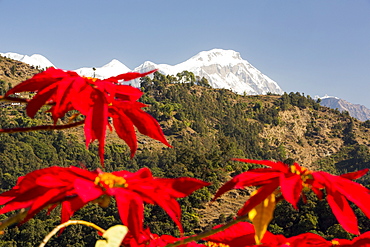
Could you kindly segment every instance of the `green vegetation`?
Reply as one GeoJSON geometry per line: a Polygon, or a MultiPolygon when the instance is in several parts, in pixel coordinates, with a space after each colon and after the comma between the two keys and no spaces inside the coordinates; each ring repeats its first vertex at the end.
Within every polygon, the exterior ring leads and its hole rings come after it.
{"type": "MultiPolygon", "coordinates": [[[[334,173],[341,173],[369,167],[370,155],[368,145],[358,143],[356,131],[362,127],[364,135],[369,129],[369,123],[360,124],[347,115],[322,107],[314,100],[299,93],[259,96],[245,96],[237,95],[227,90],[212,89],[205,78],[196,78],[191,72],[184,71],[176,76],[165,76],[156,72],[152,80],[148,77],[141,79],[141,87],[145,94],[140,100],[149,106],[146,110],[159,121],[173,148],[167,148],[154,141],[139,138],[139,150],[133,159],[129,159],[129,149],[122,141],[108,140],[105,150],[105,171],[125,170],[135,171],[142,167],[149,167],[155,176],[176,177],[186,176],[199,178],[213,184],[196,192],[189,197],[181,200],[184,227],[187,235],[200,230],[200,217],[197,213],[196,208],[204,207],[214,193],[229,175],[235,175],[254,167],[244,163],[230,161],[231,158],[267,159],[294,162],[294,155],[290,153],[292,144],[289,140],[297,137],[288,137],[279,142],[277,136],[262,135],[269,129],[286,126],[286,121],[281,117],[281,113],[292,111],[305,112],[311,117],[305,126],[304,135],[300,136],[298,141],[299,147],[328,145],[329,140],[322,137],[323,133],[322,121],[331,114],[336,120],[330,130],[330,135],[343,143],[339,151],[328,156],[323,155],[312,164],[318,168],[334,173]]],[[[36,169],[52,166],[84,166],[91,170],[101,167],[97,155],[97,147],[93,145],[87,150],[77,132],[64,131],[43,132],[0,134],[0,187],[3,192],[16,184],[16,178],[36,169]]],[[[276,210],[275,218],[270,227],[270,231],[288,236],[310,231],[320,234],[327,238],[340,237],[349,237],[338,225],[325,201],[320,201],[307,194],[308,204],[301,204],[298,212],[288,205],[279,206],[276,210]]],[[[0,238],[0,246],[36,246],[49,231],[60,222],[57,210],[47,216],[46,211],[23,225],[10,227],[0,238]]],[[[30,120],[25,114],[24,107],[7,103],[0,106],[0,128],[34,126],[49,119],[41,114],[30,120]]],[[[92,246],[99,237],[97,233],[81,226],[71,226],[60,236],[51,240],[50,246],[92,246]]],[[[93,222],[106,229],[120,222],[113,203],[107,208],[101,208],[95,205],[90,205],[77,212],[74,217],[93,222]]],[[[148,205],[145,212],[146,223],[156,234],[178,234],[173,223],[160,207],[148,205]]],[[[361,231],[370,230],[363,216],[359,215],[361,231]]],[[[0,81],[0,92],[4,93],[10,86],[4,81],[0,81]]],[[[224,214],[218,221],[226,221],[224,214]]],[[[361,180],[365,185],[368,179],[361,180]]]]}

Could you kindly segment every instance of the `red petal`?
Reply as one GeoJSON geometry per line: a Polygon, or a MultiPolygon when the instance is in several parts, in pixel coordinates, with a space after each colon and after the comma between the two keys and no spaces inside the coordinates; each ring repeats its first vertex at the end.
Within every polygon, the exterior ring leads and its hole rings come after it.
{"type": "Polygon", "coordinates": [[[211,184],[198,179],[187,177],[183,177],[181,178],[176,178],[172,179],[168,178],[157,178],[155,179],[155,183],[160,184],[160,185],[165,191],[165,193],[167,193],[174,197],[179,198],[185,197],[189,195],[195,191],[205,186],[209,186],[211,184]]]}
{"type": "Polygon", "coordinates": [[[143,221],[144,217],[143,214],[144,208],[142,199],[136,194],[124,189],[116,189],[115,197],[116,199],[118,210],[122,223],[126,225],[134,236],[134,237],[138,239],[141,231],[143,227],[143,221]]]}
{"type": "Polygon", "coordinates": [[[116,97],[121,100],[134,101],[138,100],[143,94],[142,91],[137,88],[131,86],[125,85],[117,85],[116,88],[116,92],[115,97],[116,97]]]}
{"type": "Polygon", "coordinates": [[[90,202],[96,199],[102,195],[104,194],[101,188],[94,183],[93,181],[89,181],[82,179],[76,179],[74,182],[74,187],[76,192],[83,202],[86,203],[90,202]]]}
{"type": "MultiPolygon", "coordinates": [[[[171,147],[171,146],[167,141],[165,138],[161,128],[157,121],[149,114],[145,112],[138,108],[130,108],[124,110],[125,114],[130,118],[139,131],[141,133],[148,136],[161,142],[169,147],[171,147]]],[[[137,102],[135,102],[133,106],[137,106],[141,107],[142,105],[141,103],[137,102]]]]}
{"type": "Polygon", "coordinates": [[[226,192],[232,189],[242,189],[247,186],[262,186],[271,183],[276,180],[280,176],[280,172],[267,168],[262,168],[260,169],[253,169],[243,173],[236,176],[231,180],[225,183],[217,192],[212,200],[213,201],[226,192]]]}
{"type": "MultiPolygon", "coordinates": [[[[231,247],[244,246],[249,246],[255,245],[255,241],[254,236],[255,233],[254,228],[252,224],[248,222],[240,222],[230,227],[225,230],[212,235],[205,238],[202,240],[210,241],[216,243],[221,243],[231,247]]],[[[213,228],[218,228],[222,226],[223,225],[220,225],[213,228]]]]}
{"type": "Polygon", "coordinates": [[[255,207],[259,204],[277,189],[279,185],[279,181],[280,180],[276,179],[274,181],[268,184],[263,186],[257,190],[257,193],[250,197],[246,202],[242,208],[238,211],[238,215],[241,216],[246,214],[255,207]]]}
{"type": "Polygon", "coordinates": [[[45,103],[45,102],[49,100],[55,92],[56,90],[56,84],[55,86],[54,84],[48,87],[47,87],[35,95],[29,103],[28,103],[26,111],[27,111],[27,115],[32,118],[34,117],[37,112],[45,103]]]}
{"type": "MultiPolygon", "coordinates": [[[[54,98],[55,104],[50,111],[52,112],[53,118],[55,122],[59,118],[63,116],[67,112],[73,109],[75,109],[73,106],[73,102],[76,98],[76,92],[80,89],[87,85],[84,79],[80,77],[69,77],[62,80],[58,83],[58,87],[54,98]]],[[[81,92],[78,96],[78,101],[80,104],[82,96],[81,92]]]]}
{"type": "Polygon", "coordinates": [[[78,87],[73,89],[73,93],[71,95],[71,100],[73,105],[75,109],[79,111],[84,115],[86,115],[94,104],[95,97],[96,91],[97,89],[94,88],[86,83],[85,86],[78,87]]]}
{"type": "Polygon", "coordinates": [[[358,206],[365,214],[370,219],[370,209],[368,205],[370,201],[370,190],[359,184],[348,179],[344,178],[340,176],[336,176],[323,172],[314,172],[313,175],[315,180],[319,180],[320,183],[325,184],[325,188],[333,188],[339,192],[349,200],[358,206]]]}
{"type": "Polygon", "coordinates": [[[296,247],[310,247],[314,246],[321,247],[329,247],[333,246],[331,242],[326,240],[322,237],[316,234],[310,233],[305,233],[287,239],[287,246],[296,247]]]}
{"type": "Polygon", "coordinates": [[[41,90],[46,87],[58,81],[64,77],[69,75],[68,74],[62,70],[53,68],[50,68],[45,71],[38,74],[37,74],[30,79],[27,80],[17,85],[13,88],[11,89],[5,94],[6,96],[19,92],[31,91],[32,92],[41,90]]]}
{"type": "Polygon", "coordinates": [[[340,177],[352,180],[354,180],[365,175],[369,170],[368,168],[358,171],[354,172],[352,172],[340,175],[340,177]]]}
{"type": "Polygon", "coordinates": [[[357,237],[355,237],[352,241],[352,245],[348,245],[350,246],[357,247],[369,247],[370,245],[370,231],[366,232],[357,237]]]}
{"type": "Polygon", "coordinates": [[[31,206],[33,202],[32,200],[27,200],[29,201],[23,201],[19,202],[17,201],[13,202],[13,201],[7,203],[4,207],[0,209],[0,214],[3,214],[11,211],[20,209],[25,208],[27,208],[31,206]]]}
{"type": "MultiPolygon", "coordinates": [[[[82,200],[78,197],[75,197],[70,200],[62,202],[61,217],[61,223],[67,222],[73,215],[74,213],[85,205],[85,203],[81,201],[82,200]]],[[[60,233],[62,233],[64,229],[64,228],[60,230],[60,233]]]]}
{"type": "Polygon", "coordinates": [[[259,160],[245,159],[241,159],[233,158],[232,160],[248,163],[257,164],[268,166],[272,168],[273,169],[275,169],[285,173],[288,172],[289,172],[289,168],[288,165],[287,165],[282,162],[275,162],[268,160],[259,160]]]}
{"type": "Polygon", "coordinates": [[[61,179],[56,179],[56,178],[55,174],[46,174],[41,176],[36,180],[36,184],[46,188],[54,188],[59,187],[71,185],[66,181],[61,179]]]}
{"type": "Polygon", "coordinates": [[[150,198],[154,203],[162,208],[171,218],[176,224],[178,227],[181,233],[183,233],[183,228],[180,221],[181,219],[181,209],[178,203],[175,199],[170,197],[167,195],[163,194],[159,197],[155,194],[155,190],[152,190],[150,194],[146,192],[146,196],[150,198]]]}
{"type": "Polygon", "coordinates": [[[91,108],[86,116],[84,129],[85,133],[86,141],[86,147],[93,141],[97,139],[99,142],[99,151],[100,161],[103,166],[104,162],[104,150],[105,140],[106,128],[108,121],[108,105],[106,104],[104,95],[100,91],[96,90],[95,93],[94,105],[91,108]]]}
{"type": "Polygon", "coordinates": [[[221,188],[220,187],[212,200],[213,201],[214,201],[219,197],[228,191],[234,189],[239,182],[238,177],[234,177],[234,178],[225,183],[221,188]]]}
{"type": "Polygon", "coordinates": [[[33,202],[26,216],[23,221],[25,222],[31,218],[37,213],[43,209],[48,205],[55,203],[55,202],[60,200],[65,197],[65,191],[58,189],[49,189],[42,195],[37,197],[33,202]]]}
{"type": "Polygon", "coordinates": [[[327,200],[332,210],[338,221],[343,227],[345,230],[351,233],[356,235],[360,234],[358,227],[357,219],[353,211],[344,196],[343,196],[337,191],[331,191],[330,189],[326,192],[328,192],[327,196],[327,200]]]}
{"type": "Polygon", "coordinates": [[[281,174],[280,179],[280,184],[282,193],[284,197],[287,201],[293,205],[293,207],[297,209],[297,205],[302,189],[302,181],[300,176],[295,174],[281,174]]]}
{"type": "Polygon", "coordinates": [[[133,157],[137,149],[137,141],[135,129],[134,129],[132,121],[122,112],[124,111],[117,111],[113,109],[110,110],[110,115],[113,119],[113,126],[114,126],[118,136],[127,143],[127,144],[130,148],[131,152],[131,157],[133,157]]]}

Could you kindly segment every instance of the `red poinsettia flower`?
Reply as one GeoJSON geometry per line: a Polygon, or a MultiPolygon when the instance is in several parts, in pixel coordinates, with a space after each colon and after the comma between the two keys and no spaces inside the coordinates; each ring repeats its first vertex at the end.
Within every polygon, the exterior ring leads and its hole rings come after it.
{"type": "MultiPolygon", "coordinates": [[[[127,247],[163,247],[169,244],[182,240],[186,239],[186,237],[177,238],[170,235],[159,235],[152,233],[151,232],[149,228],[146,229],[141,231],[138,238],[137,236],[136,239],[130,232],[126,235],[121,245],[127,247]]],[[[201,244],[197,244],[197,243],[193,241],[187,244],[179,245],[179,247],[205,247],[205,245],[201,244]]]]}
{"type": "Polygon", "coordinates": [[[41,210],[47,207],[51,210],[60,202],[62,206],[61,221],[65,222],[72,216],[74,212],[90,202],[94,202],[104,205],[108,205],[110,197],[115,197],[120,217],[123,223],[127,226],[134,236],[138,236],[142,228],[143,222],[143,217],[144,203],[155,204],[163,208],[174,221],[182,232],[182,228],[180,220],[181,216],[181,210],[176,198],[186,197],[194,191],[210,184],[200,180],[186,177],[173,179],[161,178],[153,177],[149,169],[145,168],[141,169],[137,172],[133,173],[126,171],[121,171],[110,173],[105,173],[98,170],[93,172],[75,167],[64,168],[60,167],[50,167],[32,172],[19,179],[16,186],[6,192],[0,194],[0,205],[6,205],[0,210],[0,214],[19,209],[28,209],[27,215],[24,221],[28,220],[41,210]]]}
{"type": "Polygon", "coordinates": [[[287,239],[288,246],[295,247],[310,247],[314,246],[321,247],[329,247],[333,246],[331,241],[328,241],[322,237],[316,234],[312,233],[304,233],[287,239]]]}
{"type": "Polygon", "coordinates": [[[85,116],[85,124],[84,129],[87,146],[95,140],[99,140],[99,154],[102,165],[104,162],[104,148],[106,129],[109,124],[108,119],[110,116],[113,120],[113,124],[118,134],[129,146],[131,150],[131,156],[133,156],[137,148],[136,136],[134,126],[143,134],[160,141],[169,147],[170,145],[166,140],[160,127],[156,120],[148,114],[140,109],[146,105],[136,102],[143,94],[139,89],[125,85],[119,85],[117,81],[122,80],[126,81],[145,76],[155,71],[155,70],[144,73],[131,72],[112,77],[102,80],[95,78],[80,77],[77,73],[53,68],[50,68],[45,71],[35,75],[34,77],[19,84],[7,92],[5,98],[12,94],[28,91],[36,92],[35,96],[28,102],[27,109],[27,115],[33,118],[38,110],[45,104],[51,105],[49,111],[52,115],[55,124],[59,118],[63,117],[68,111],[75,110],[85,116]]]}
{"type": "Polygon", "coordinates": [[[328,202],[334,214],[344,229],[353,234],[359,234],[357,219],[347,201],[347,199],[356,204],[370,219],[370,209],[367,205],[370,200],[370,191],[362,185],[351,181],[365,174],[368,169],[336,176],[321,171],[317,172],[307,170],[295,163],[291,167],[281,162],[276,162],[264,160],[234,159],[238,161],[269,166],[269,168],[262,168],[252,169],[236,176],[221,187],[216,194],[214,200],[227,191],[234,189],[242,189],[247,186],[260,186],[255,194],[250,197],[239,211],[237,215],[245,215],[258,205],[279,188],[283,197],[296,208],[299,199],[302,194],[303,188],[310,189],[320,198],[323,196],[322,188],[326,190],[328,202]]]}
{"type": "MultiPolygon", "coordinates": [[[[262,240],[260,244],[257,245],[254,238],[255,232],[254,226],[250,223],[246,222],[241,222],[232,226],[221,232],[215,234],[208,237],[204,238],[204,240],[208,241],[207,246],[214,247],[281,247],[310,247],[314,246],[323,247],[332,247],[332,242],[326,240],[322,237],[318,235],[311,233],[306,233],[296,236],[289,238],[287,238],[282,235],[275,235],[267,231],[262,240]]],[[[220,225],[214,228],[222,226],[220,225]]]]}
{"type": "MultiPolygon", "coordinates": [[[[234,247],[238,247],[257,246],[255,241],[255,230],[253,224],[246,222],[240,222],[222,231],[202,239],[208,241],[207,245],[213,247],[220,247],[224,246],[234,247]]],[[[275,235],[270,232],[266,232],[262,241],[261,245],[257,245],[260,246],[280,246],[281,244],[286,242],[286,238],[282,235],[275,235]]],[[[223,225],[219,225],[214,228],[220,228],[223,225]]]]}
{"type": "Polygon", "coordinates": [[[365,232],[359,236],[354,238],[351,240],[335,239],[331,241],[333,244],[333,246],[354,247],[370,247],[370,232],[365,232]]]}

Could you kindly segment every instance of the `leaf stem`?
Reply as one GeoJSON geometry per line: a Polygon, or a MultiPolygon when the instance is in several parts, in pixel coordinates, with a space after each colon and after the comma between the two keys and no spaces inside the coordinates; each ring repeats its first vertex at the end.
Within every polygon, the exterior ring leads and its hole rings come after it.
{"type": "Polygon", "coordinates": [[[28,211],[28,209],[21,209],[18,213],[12,216],[11,216],[4,220],[0,222],[0,231],[2,231],[9,226],[14,224],[17,223],[21,222],[26,216],[28,211]]]}
{"type": "Polygon", "coordinates": [[[7,133],[26,132],[44,130],[57,130],[66,129],[78,126],[84,124],[85,120],[82,120],[80,121],[69,124],[63,125],[43,125],[30,127],[20,128],[1,129],[0,128],[0,133],[7,133]]]}
{"type": "Polygon", "coordinates": [[[76,224],[85,225],[91,227],[104,234],[105,230],[98,226],[93,223],[81,220],[70,220],[66,222],[59,225],[52,230],[43,240],[39,247],[44,247],[46,244],[50,239],[53,236],[61,229],[67,226],[72,225],[78,225],[76,224]]]}
{"type": "Polygon", "coordinates": [[[23,103],[27,103],[31,100],[27,99],[21,98],[12,97],[4,96],[0,96],[0,101],[7,101],[16,102],[23,103]]]}
{"type": "Polygon", "coordinates": [[[215,228],[208,231],[203,232],[195,236],[192,236],[188,238],[183,239],[167,245],[164,247],[175,247],[181,245],[186,244],[193,241],[197,241],[222,231],[234,225],[247,219],[248,219],[248,214],[241,216],[234,219],[235,220],[230,221],[224,225],[218,228],[215,228]]]}

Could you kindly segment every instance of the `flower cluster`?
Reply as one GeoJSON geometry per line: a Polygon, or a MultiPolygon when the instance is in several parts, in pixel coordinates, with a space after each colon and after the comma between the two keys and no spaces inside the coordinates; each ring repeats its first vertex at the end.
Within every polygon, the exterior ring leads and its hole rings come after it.
{"type": "Polygon", "coordinates": [[[90,202],[94,202],[98,203],[102,206],[107,206],[111,197],[115,198],[121,220],[129,229],[132,234],[137,237],[141,231],[143,226],[143,217],[144,203],[146,203],[158,205],[164,209],[182,231],[182,227],[180,222],[181,214],[181,210],[176,198],[186,197],[194,191],[210,184],[200,180],[186,177],[173,179],[153,177],[149,169],[143,168],[137,172],[133,173],[126,171],[121,171],[110,173],[105,173],[99,170],[93,172],[75,167],[64,168],[60,167],[51,167],[34,171],[20,178],[15,186],[9,191],[0,194],[0,205],[6,205],[0,210],[0,214],[19,209],[28,209],[27,214],[23,221],[27,221],[44,208],[53,209],[60,203],[62,207],[61,214],[61,221],[65,222],[79,209],[90,202]]]}
{"type": "MultiPolygon", "coordinates": [[[[181,247],[311,247],[315,246],[324,247],[366,247],[370,246],[370,232],[365,233],[351,240],[343,239],[339,239],[327,240],[321,236],[313,233],[304,233],[288,238],[280,234],[276,235],[268,231],[266,233],[259,244],[256,242],[254,237],[256,233],[255,230],[254,225],[248,222],[240,222],[222,231],[202,239],[202,245],[193,241],[183,244],[180,242],[187,239],[186,237],[178,238],[168,235],[159,235],[151,233],[149,229],[146,229],[140,232],[139,238],[133,238],[132,234],[127,235],[122,243],[123,246],[128,247],[163,247],[170,244],[179,243],[181,247]]],[[[216,229],[224,225],[218,225],[213,228],[216,229]]]]}
{"type": "Polygon", "coordinates": [[[265,160],[235,159],[237,161],[268,166],[268,168],[262,168],[252,169],[236,176],[221,187],[215,195],[214,200],[226,192],[232,189],[242,189],[248,186],[259,186],[257,192],[250,197],[239,211],[238,216],[245,215],[255,208],[271,195],[280,192],[283,198],[297,208],[297,204],[301,196],[304,196],[304,189],[311,189],[320,199],[324,196],[323,189],[326,191],[326,198],[334,214],[344,229],[353,234],[359,234],[357,219],[347,200],[347,199],[357,205],[365,214],[370,219],[370,208],[367,206],[370,201],[370,191],[363,186],[352,181],[366,173],[368,169],[346,174],[339,176],[335,176],[325,172],[320,171],[316,172],[307,170],[296,163],[290,166],[281,162],[276,162],[265,160]]]}
{"type": "Polygon", "coordinates": [[[114,127],[119,137],[127,143],[131,150],[131,156],[133,156],[137,148],[137,140],[134,126],[143,134],[160,141],[169,147],[170,145],[165,138],[159,125],[155,119],[140,108],[147,106],[137,101],[143,94],[139,89],[126,85],[120,85],[118,82],[122,80],[127,81],[142,77],[154,72],[155,70],[144,73],[131,72],[112,77],[102,80],[95,78],[82,77],[72,71],[64,71],[52,67],[17,85],[6,93],[5,98],[13,94],[27,91],[36,92],[35,96],[28,102],[26,111],[27,115],[33,118],[39,109],[46,104],[51,106],[49,110],[56,125],[58,118],[62,117],[68,112],[74,110],[85,116],[85,120],[84,131],[86,139],[86,147],[95,140],[99,140],[99,154],[102,165],[104,162],[104,152],[105,136],[107,127],[112,128],[109,123],[108,118],[112,118],[114,127]]]}
{"type": "Polygon", "coordinates": [[[275,235],[267,231],[260,244],[257,245],[254,238],[255,232],[254,226],[247,222],[241,222],[223,231],[203,239],[207,241],[206,245],[210,247],[311,247],[315,246],[324,247],[332,247],[336,246],[341,247],[366,247],[370,246],[370,233],[368,232],[361,235],[351,240],[343,239],[339,239],[327,240],[317,234],[311,233],[304,233],[293,237],[287,238],[282,235],[275,235]]]}

